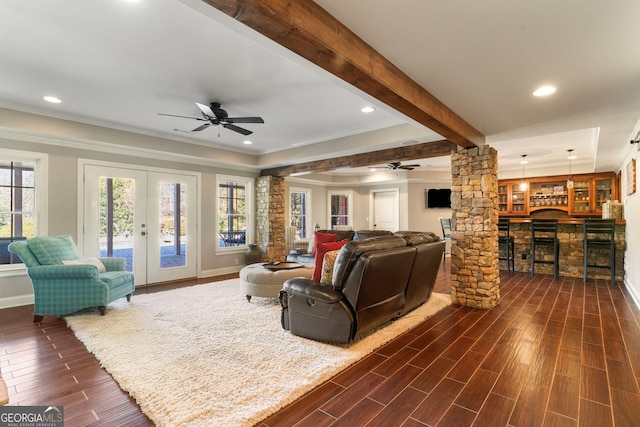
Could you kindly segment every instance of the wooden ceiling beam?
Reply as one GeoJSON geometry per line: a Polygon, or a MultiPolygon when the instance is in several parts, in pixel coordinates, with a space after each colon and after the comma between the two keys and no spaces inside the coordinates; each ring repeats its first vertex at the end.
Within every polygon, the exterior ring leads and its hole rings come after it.
{"type": "Polygon", "coordinates": [[[353,168],[360,167],[364,167],[397,161],[420,159],[450,155],[452,151],[456,149],[457,145],[446,140],[417,144],[412,145],[375,151],[359,154],[339,157],[291,165],[266,169],[261,171],[261,176],[270,176],[285,177],[294,174],[299,174],[315,172],[322,172],[349,167],[353,168]]]}
{"type": "Polygon", "coordinates": [[[468,148],[484,144],[484,136],[459,116],[361,39],[312,0],[201,0],[228,15],[297,54],[427,127],[460,146],[468,148]]]}

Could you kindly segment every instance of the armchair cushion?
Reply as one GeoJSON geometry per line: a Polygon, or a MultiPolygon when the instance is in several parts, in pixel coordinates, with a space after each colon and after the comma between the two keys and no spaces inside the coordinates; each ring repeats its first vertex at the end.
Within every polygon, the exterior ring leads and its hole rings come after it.
{"type": "Polygon", "coordinates": [[[111,271],[100,274],[100,280],[105,283],[111,288],[120,286],[129,282],[133,282],[134,279],[132,274],[128,272],[114,271],[111,271]]]}
{"type": "Polygon", "coordinates": [[[68,235],[63,236],[45,237],[34,237],[26,240],[28,247],[36,258],[39,264],[46,265],[62,264],[63,260],[76,260],[81,258],[73,239],[68,235]]]}

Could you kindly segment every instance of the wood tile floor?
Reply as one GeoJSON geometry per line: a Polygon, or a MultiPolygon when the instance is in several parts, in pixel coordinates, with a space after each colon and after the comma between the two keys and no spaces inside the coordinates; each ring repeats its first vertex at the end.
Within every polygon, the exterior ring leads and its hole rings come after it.
{"type": "MultiPolygon", "coordinates": [[[[518,273],[502,276],[500,306],[490,311],[451,306],[385,346],[264,421],[260,426],[467,426],[640,426],[640,313],[623,285],[594,281],[583,284],[581,280],[540,275],[533,277],[518,273]]],[[[41,324],[32,324],[31,306],[0,310],[0,367],[9,390],[10,404],[37,405],[64,404],[66,425],[144,426],[152,424],[76,339],[62,320],[47,315],[41,324]]],[[[442,269],[435,289],[439,292],[449,292],[449,276],[442,269]]],[[[283,381],[296,375],[284,370],[283,381]]],[[[163,288],[138,290],[149,293],[163,288]]]]}

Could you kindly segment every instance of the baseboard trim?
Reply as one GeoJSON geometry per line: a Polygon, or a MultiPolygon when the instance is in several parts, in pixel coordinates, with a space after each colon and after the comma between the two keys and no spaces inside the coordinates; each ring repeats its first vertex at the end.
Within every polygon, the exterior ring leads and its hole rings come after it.
{"type": "Polygon", "coordinates": [[[23,295],[10,297],[0,298],[0,309],[8,308],[27,305],[34,303],[34,294],[26,294],[28,295],[23,295]]]}
{"type": "Polygon", "coordinates": [[[200,271],[199,278],[202,278],[218,276],[229,274],[237,273],[241,270],[244,265],[240,265],[236,266],[222,268],[209,270],[200,271]]]}
{"type": "Polygon", "coordinates": [[[624,283],[626,288],[629,292],[632,298],[632,299],[638,308],[640,309],[640,296],[635,293],[635,288],[628,283],[628,278],[625,278],[625,279],[624,283]]]}

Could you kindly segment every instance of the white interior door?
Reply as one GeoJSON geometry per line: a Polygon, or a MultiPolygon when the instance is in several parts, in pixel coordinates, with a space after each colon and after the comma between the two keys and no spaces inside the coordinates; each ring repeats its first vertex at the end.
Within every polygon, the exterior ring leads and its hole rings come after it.
{"type": "Polygon", "coordinates": [[[372,210],[372,229],[382,230],[398,231],[399,227],[399,206],[398,201],[399,197],[399,193],[397,189],[391,190],[371,190],[372,210]]]}
{"type": "Polygon", "coordinates": [[[192,175],[150,172],[116,167],[86,164],[84,168],[83,239],[83,249],[85,256],[116,256],[126,258],[126,269],[134,274],[136,285],[189,278],[197,275],[196,261],[197,257],[197,216],[196,177],[192,175]]]}

